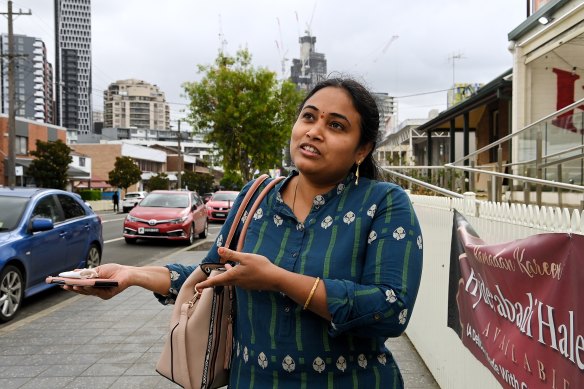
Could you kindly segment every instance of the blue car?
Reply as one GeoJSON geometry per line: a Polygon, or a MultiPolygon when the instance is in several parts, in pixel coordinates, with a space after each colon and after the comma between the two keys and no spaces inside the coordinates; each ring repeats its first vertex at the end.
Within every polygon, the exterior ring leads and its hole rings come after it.
{"type": "Polygon", "coordinates": [[[77,195],[63,190],[31,188],[0,188],[0,322],[6,322],[14,318],[20,308],[23,299],[53,286],[45,283],[45,277],[76,268],[94,267],[100,265],[103,246],[102,227],[101,220],[77,195]]]}

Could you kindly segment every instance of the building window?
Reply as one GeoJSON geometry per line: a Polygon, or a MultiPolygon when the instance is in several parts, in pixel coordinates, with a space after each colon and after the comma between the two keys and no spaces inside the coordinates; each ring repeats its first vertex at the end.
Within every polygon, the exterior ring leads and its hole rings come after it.
{"type": "Polygon", "coordinates": [[[28,138],[26,137],[20,136],[16,136],[15,143],[15,153],[21,155],[28,155],[28,138]]]}
{"type": "Polygon", "coordinates": [[[84,157],[80,157],[79,160],[79,166],[81,167],[85,167],[86,165],[86,158],[84,157]]]}

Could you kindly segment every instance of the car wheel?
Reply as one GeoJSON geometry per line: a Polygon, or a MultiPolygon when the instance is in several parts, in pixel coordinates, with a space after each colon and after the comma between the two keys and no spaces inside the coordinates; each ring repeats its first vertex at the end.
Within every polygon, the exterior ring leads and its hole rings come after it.
{"type": "Polygon", "coordinates": [[[189,230],[189,234],[188,236],[189,238],[187,242],[188,242],[188,245],[190,245],[194,244],[196,238],[195,237],[195,227],[194,223],[192,223],[189,230]]]}
{"type": "Polygon", "coordinates": [[[93,268],[99,266],[101,262],[101,254],[98,248],[95,244],[92,244],[89,249],[86,261],[86,267],[89,268],[93,268]]]}
{"type": "Polygon", "coordinates": [[[128,208],[124,207],[122,208],[123,212],[123,213],[127,213],[128,212],[128,208]]]}
{"type": "Polygon", "coordinates": [[[22,302],[24,289],[24,281],[20,270],[14,266],[7,266],[1,274],[0,277],[0,322],[6,322],[12,320],[15,316],[22,302]]]}
{"type": "Polygon", "coordinates": [[[207,237],[208,233],[208,222],[209,221],[205,220],[204,228],[202,232],[199,234],[199,238],[204,239],[207,237]]]}
{"type": "Polygon", "coordinates": [[[135,238],[128,238],[126,237],[124,238],[126,243],[129,244],[136,244],[137,239],[135,238]]]}

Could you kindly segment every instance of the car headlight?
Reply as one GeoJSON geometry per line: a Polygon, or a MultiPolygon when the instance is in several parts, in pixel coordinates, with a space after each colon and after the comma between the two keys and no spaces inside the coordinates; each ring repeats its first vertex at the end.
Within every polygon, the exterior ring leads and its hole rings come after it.
{"type": "Polygon", "coordinates": [[[171,220],[170,221],[169,223],[172,224],[181,224],[185,221],[187,220],[188,216],[183,216],[183,217],[171,220]]]}
{"type": "Polygon", "coordinates": [[[126,221],[131,222],[136,222],[138,221],[137,218],[134,217],[130,215],[129,215],[126,217],[126,221]]]}

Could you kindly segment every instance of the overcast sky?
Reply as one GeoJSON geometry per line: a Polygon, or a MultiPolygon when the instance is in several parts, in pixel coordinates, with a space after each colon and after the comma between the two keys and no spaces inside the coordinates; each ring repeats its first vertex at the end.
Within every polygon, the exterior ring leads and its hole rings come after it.
{"type": "MultiPolygon", "coordinates": [[[[158,85],[166,95],[173,119],[184,118],[187,101],[183,95],[182,82],[199,80],[195,65],[213,63],[221,46],[220,31],[225,42],[224,50],[231,55],[244,46],[252,53],[254,65],[268,68],[282,75],[282,58],[286,58],[286,76],[290,71],[291,59],[300,57],[298,39],[309,28],[312,35],[316,37],[316,51],[326,55],[328,72],[338,72],[351,75],[366,82],[370,89],[397,97],[399,121],[410,118],[426,118],[431,109],[445,110],[446,106],[446,92],[432,93],[450,88],[453,82],[487,83],[513,66],[507,34],[526,19],[526,2],[522,0],[304,0],[218,0],[208,1],[186,0],[92,0],[92,35],[93,99],[94,111],[103,109],[103,91],[115,80],[134,78],[158,85]]],[[[54,64],[53,0],[13,0],[13,9],[31,10],[33,16],[20,16],[14,20],[14,33],[42,38],[47,46],[49,61],[54,64]]],[[[0,9],[6,13],[7,0],[0,0],[0,9]]],[[[1,25],[1,32],[8,32],[5,17],[1,25]]]]}

